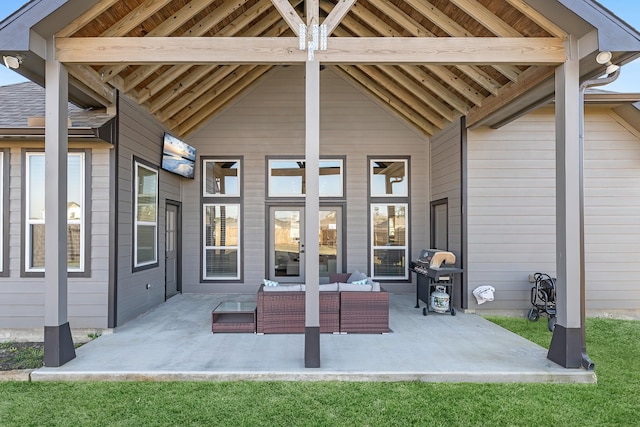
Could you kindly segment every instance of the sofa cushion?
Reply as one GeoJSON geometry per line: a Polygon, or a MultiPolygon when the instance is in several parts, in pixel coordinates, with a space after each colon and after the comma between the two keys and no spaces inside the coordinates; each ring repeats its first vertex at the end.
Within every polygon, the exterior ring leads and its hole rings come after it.
{"type": "Polygon", "coordinates": [[[350,275],[347,281],[347,283],[352,283],[355,281],[362,280],[367,278],[366,274],[362,273],[357,270],[350,275]]]}
{"type": "Polygon", "coordinates": [[[329,292],[337,292],[338,290],[338,283],[331,283],[327,284],[320,284],[319,287],[319,291],[322,292],[324,291],[329,292]]]}
{"type": "Polygon", "coordinates": [[[268,286],[264,286],[263,290],[265,291],[263,292],[284,292],[301,291],[302,289],[301,290],[302,285],[298,284],[294,284],[296,285],[290,285],[268,286]]]}
{"type": "Polygon", "coordinates": [[[371,292],[372,290],[372,285],[370,285],[366,284],[362,285],[351,283],[339,283],[339,291],[342,292],[349,292],[353,291],[358,292],[371,292]]]}
{"type": "Polygon", "coordinates": [[[263,283],[265,287],[275,287],[279,286],[279,282],[266,279],[263,279],[263,283]]]}

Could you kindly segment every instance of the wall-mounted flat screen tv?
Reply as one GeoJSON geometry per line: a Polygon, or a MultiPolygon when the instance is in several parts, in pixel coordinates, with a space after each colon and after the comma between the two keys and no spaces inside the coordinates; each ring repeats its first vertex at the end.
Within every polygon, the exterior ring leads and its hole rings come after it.
{"type": "Polygon", "coordinates": [[[194,175],[196,156],[196,149],[170,134],[165,132],[163,139],[163,152],[161,168],[175,174],[188,178],[193,179],[194,175]]]}

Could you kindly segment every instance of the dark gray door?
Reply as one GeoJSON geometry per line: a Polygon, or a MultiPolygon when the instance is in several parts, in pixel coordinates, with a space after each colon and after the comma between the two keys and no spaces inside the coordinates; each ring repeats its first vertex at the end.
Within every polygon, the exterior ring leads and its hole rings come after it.
{"type": "Polygon", "coordinates": [[[178,221],[179,217],[179,206],[171,203],[167,203],[166,210],[165,263],[165,293],[167,299],[179,292],[178,285],[179,280],[178,276],[179,244],[180,241],[178,221]]]}

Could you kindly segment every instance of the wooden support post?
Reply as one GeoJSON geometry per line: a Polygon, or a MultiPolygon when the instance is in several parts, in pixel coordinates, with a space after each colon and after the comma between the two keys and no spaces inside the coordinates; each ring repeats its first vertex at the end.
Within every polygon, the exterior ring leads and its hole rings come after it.
{"type": "Polygon", "coordinates": [[[581,364],[581,301],[580,292],[581,270],[581,243],[580,227],[581,219],[580,196],[581,181],[580,170],[580,145],[579,141],[580,123],[579,64],[577,41],[570,37],[569,42],[569,59],[556,69],[555,79],[556,83],[556,194],[556,262],[557,266],[556,299],[557,323],[554,330],[547,358],[566,368],[579,368],[581,364]]]}
{"type": "Polygon", "coordinates": [[[44,366],[57,367],[76,357],[67,316],[67,177],[68,151],[68,75],[65,66],[55,59],[55,41],[51,38],[47,43],[45,121],[45,272],[45,321],[44,325],[45,347],[44,366]]]}
{"type": "MultiPolygon", "coordinates": [[[[318,60],[305,62],[305,176],[306,181],[305,212],[305,279],[306,287],[305,310],[305,368],[320,368],[320,329],[319,306],[319,166],[320,118],[320,66],[318,60]]],[[[319,6],[317,1],[309,1],[307,5],[307,22],[308,28],[318,23],[319,6]]]]}

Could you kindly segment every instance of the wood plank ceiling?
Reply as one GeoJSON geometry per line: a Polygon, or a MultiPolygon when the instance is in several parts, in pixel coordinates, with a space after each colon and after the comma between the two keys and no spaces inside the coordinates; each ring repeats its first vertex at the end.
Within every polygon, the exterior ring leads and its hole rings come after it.
{"type": "MultiPolygon", "coordinates": [[[[354,82],[372,97],[427,135],[432,135],[463,114],[473,123],[551,75],[554,67],[537,65],[369,65],[336,64],[328,65],[345,78],[354,82]]],[[[168,64],[164,65],[90,65],[68,64],[69,73],[76,82],[108,103],[113,97],[113,86],[129,96],[179,136],[184,137],[197,130],[222,111],[239,95],[263,78],[275,65],[244,64],[220,65],[168,64]]],[[[103,0],[58,33],[59,37],[295,37],[289,25],[275,6],[280,0],[103,0]]],[[[521,0],[356,0],[330,37],[538,37],[567,38],[563,31],[521,0]]],[[[345,0],[320,0],[320,23],[337,5],[344,7],[345,0]]],[[[304,0],[288,0],[304,22],[304,0]]]]}

